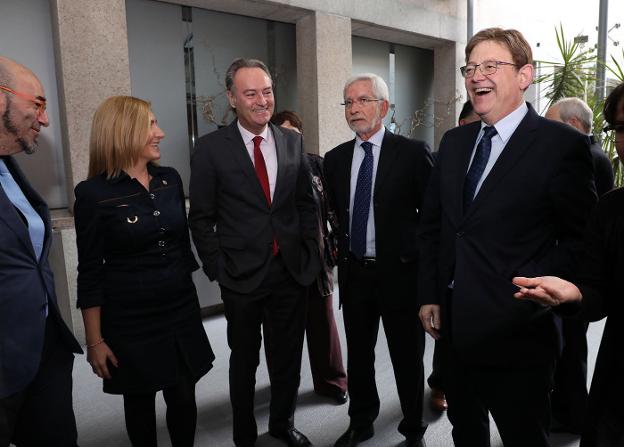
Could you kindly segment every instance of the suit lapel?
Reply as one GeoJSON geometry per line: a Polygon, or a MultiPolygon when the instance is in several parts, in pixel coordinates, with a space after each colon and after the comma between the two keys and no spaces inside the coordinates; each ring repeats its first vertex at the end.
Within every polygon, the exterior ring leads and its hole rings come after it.
{"type": "MultiPolygon", "coordinates": [[[[14,179],[35,210],[40,216],[43,221],[45,228],[44,244],[40,260],[46,259],[51,241],[51,232],[49,212],[47,206],[43,200],[27,181],[22,171],[12,157],[6,157],[5,162],[11,173],[14,179]]],[[[13,232],[15,232],[19,239],[24,245],[34,260],[36,260],[36,258],[28,230],[14,206],[2,188],[0,188],[0,217],[13,232]]]]}
{"type": "Polygon", "coordinates": [[[509,170],[515,166],[520,158],[531,145],[535,137],[535,131],[539,125],[538,116],[531,106],[528,104],[529,110],[518,126],[507,143],[492,169],[484,181],[471,206],[465,217],[472,215],[487,198],[487,197],[505,177],[509,170]]]}
{"type": "Polygon", "coordinates": [[[392,169],[393,164],[397,156],[398,152],[396,145],[396,137],[390,132],[386,128],[382,142],[375,180],[374,196],[376,196],[386,178],[387,178],[392,169]]]}
{"type": "Polygon", "coordinates": [[[340,204],[346,212],[348,222],[350,222],[350,208],[351,168],[355,143],[355,139],[345,143],[341,152],[341,159],[337,164],[338,168],[341,172],[338,173],[337,177],[341,182],[341,189],[343,193],[343,203],[340,204]]]}
{"type": "Polygon", "coordinates": [[[272,206],[277,206],[281,197],[284,183],[285,169],[288,161],[287,157],[288,151],[286,138],[281,130],[276,126],[269,124],[269,131],[271,131],[274,139],[277,158],[277,169],[276,182],[272,202],[272,206]]]}
{"type": "Polygon", "coordinates": [[[455,161],[449,164],[449,177],[444,179],[450,181],[450,187],[453,192],[450,196],[454,202],[450,208],[455,210],[457,219],[460,220],[464,213],[463,206],[463,192],[465,179],[476,140],[480,130],[480,121],[466,126],[465,133],[458,134],[456,138],[459,140],[457,147],[451,147],[449,150],[454,152],[449,156],[455,161]]]}
{"type": "Polygon", "coordinates": [[[229,147],[232,155],[247,178],[252,188],[260,200],[266,204],[266,199],[258,178],[252,161],[237,126],[237,120],[234,120],[228,127],[226,138],[230,142],[229,147]]]}

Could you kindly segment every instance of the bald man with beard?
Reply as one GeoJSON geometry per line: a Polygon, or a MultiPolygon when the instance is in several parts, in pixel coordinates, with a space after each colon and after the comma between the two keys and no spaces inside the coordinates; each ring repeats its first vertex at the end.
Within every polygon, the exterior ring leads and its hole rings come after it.
{"type": "Polygon", "coordinates": [[[72,373],[74,354],[82,352],[80,346],[60,316],[48,257],[52,236],[49,212],[46,204],[28,182],[12,155],[22,152],[34,154],[41,128],[49,126],[44,89],[35,75],[27,68],[9,59],[0,56],[0,285],[0,404],[0,447],[8,447],[11,442],[18,447],[73,447],[77,445],[77,432],[72,403],[72,373]]]}

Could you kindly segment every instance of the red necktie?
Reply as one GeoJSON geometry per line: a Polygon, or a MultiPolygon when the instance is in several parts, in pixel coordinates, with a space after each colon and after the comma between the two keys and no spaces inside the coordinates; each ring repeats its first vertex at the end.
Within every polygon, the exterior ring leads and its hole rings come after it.
{"type": "MultiPolygon", "coordinates": [[[[260,149],[260,145],[263,139],[260,135],[253,138],[254,146],[254,163],[257,176],[262,188],[268,205],[271,206],[271,199],[268,175],[265,160],[260,149]]],[[[277,239],[273,239],[273,256],[277,255],[278,251],[277,239]]]]}

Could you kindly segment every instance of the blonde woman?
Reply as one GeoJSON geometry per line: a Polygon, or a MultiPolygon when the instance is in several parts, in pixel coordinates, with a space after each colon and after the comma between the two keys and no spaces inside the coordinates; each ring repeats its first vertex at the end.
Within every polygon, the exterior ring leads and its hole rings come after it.
{"type": "Polygon", "coordinates": [[[133,446],[156,447],[155,393],[162,390],[167,407],[167,424],[173,447],[193,446],[196,422],[195,383],[211,368],[214,356],[202,325],[197,295],[190,274],[199,267],[191,251],[181,178],[174,169],[155,165],[160,156],[159,143],[165,136],[147,102],[133,97],[118,96],[107,99],[97,110],[92,122],[88,179],[76,186],[75,218],[79,259],[78,272],[78,306],[82,311],[86,331],[87,359],[95,373],[103,379],[104,392],[123,395],[127,431],[133,446]]]}

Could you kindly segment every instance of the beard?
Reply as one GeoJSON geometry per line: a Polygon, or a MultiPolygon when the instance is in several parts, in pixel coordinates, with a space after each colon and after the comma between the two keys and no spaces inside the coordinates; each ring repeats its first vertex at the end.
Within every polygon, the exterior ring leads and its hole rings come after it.
{"type": "Polygon", "coordinates": [[[6,109],[2,116],[2,121],[5,132],[15,137],[14,141],[20,149],[17,152],[23,151],[27,154],[32,154],[36,152],[37,146],[36,140],[31,143],[27,142],[24,138],[19,136],[19,132],[16,125],[12,120],[10,115],[11,105],[11,101],[7,99],[6,109]]]}

